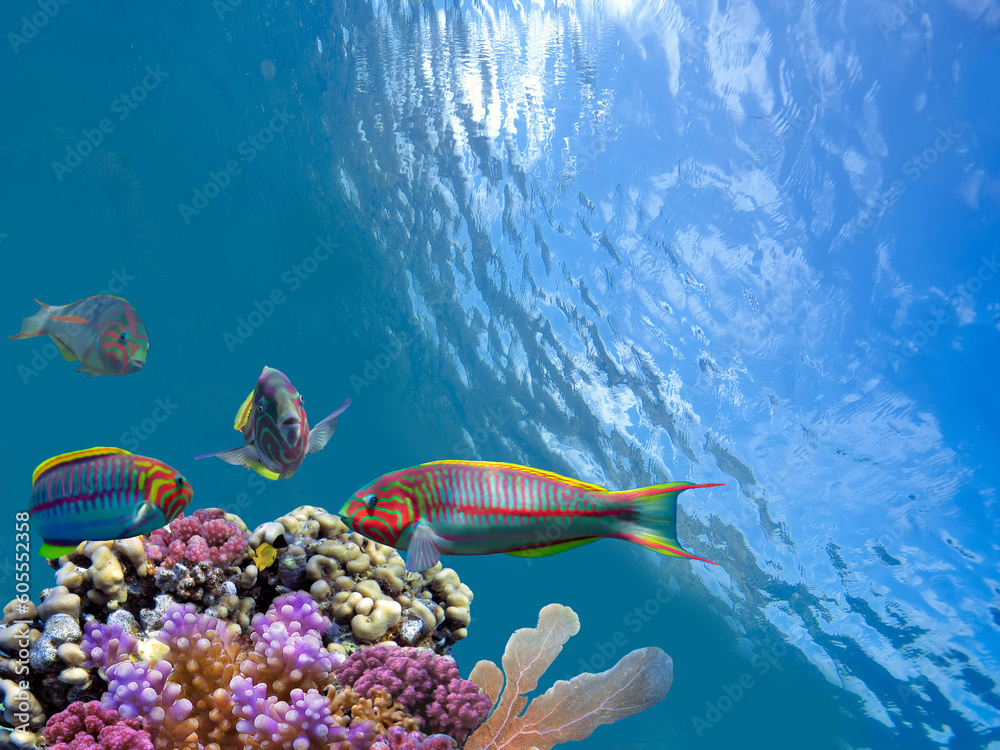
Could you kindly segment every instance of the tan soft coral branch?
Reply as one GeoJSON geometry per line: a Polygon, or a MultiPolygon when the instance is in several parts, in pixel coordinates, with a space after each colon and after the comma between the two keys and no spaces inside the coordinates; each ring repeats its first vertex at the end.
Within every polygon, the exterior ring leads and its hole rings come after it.
{"type": "Polygon", "coordinates": [[[600,725],[613,722],[643,710],[659,702],[666,696],[672,682],[672,660],[659,648],[644,648],[629,653],[611,669],[599,674],[584,673],[568,681],[559,681],[522,712],[528,701],[524,695],[535,689],[541,676],[551,665],[569,638],[580,630],[578,616],[568,607],[552,603],[541,610],[537,627],[520,629],[510,637],[502,662],[503,672],[492,662],[480,661],[469,675],[492,699],[496,707],[490,717],[468,740],[464,750],[548,750],[561,742],[584,740],[600,725]]]}

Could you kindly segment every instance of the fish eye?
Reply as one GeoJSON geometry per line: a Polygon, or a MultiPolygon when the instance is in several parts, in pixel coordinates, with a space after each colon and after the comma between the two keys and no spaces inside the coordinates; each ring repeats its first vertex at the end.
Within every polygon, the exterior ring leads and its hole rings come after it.
{"type": "Polygon", "coordinates": [[[179,475],[176,478],[176,484],[178,488],[182,489],[185,485],[186,481],[184,477],[179,475]]]}
{"type": "Polygon", "coordinates": [[[363,498],[366,508],[370,511],[372,511],[375,509],[378,499],[376,494],[372,493],[367,495],[363,498]]]}
{"type": "Polygon", "coordinates": [[[264,408],[263,399],[258,400],[257,409],[257,413],[259,414],[263,414],[265,410],[264,408]]]}
{"type": "Polygon", "coordinates": [[[129,338],[129,333],[126,331],[124,331],[119,335],[118,340],[123,343],[129,338]]]}
{"type": "Polygon", "coordinates": [[[301,406],[304,406],[304,396],[303,396],[300,394],[298,398],[300,407],[301,406]]]}

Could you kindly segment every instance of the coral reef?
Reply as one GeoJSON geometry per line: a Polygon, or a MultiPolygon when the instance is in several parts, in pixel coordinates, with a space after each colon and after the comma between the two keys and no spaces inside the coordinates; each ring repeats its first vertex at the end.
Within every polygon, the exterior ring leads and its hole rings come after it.
{"type": "Polygon", "coordinates": [[[502,660],[503,672],[491,661],[479,661],[469,677],[480,686],[495,704],[493,712],[483,725],[469,737],[464,750],[548,750],[557,744],[585,739],[600,725],[617,721],[654,705],[664,699],[672,683],[672,659],[658,648],[644,648],[630,652],[612,668],[600,674],[583,673],[568,682],[560,681],[529,704],[525,695],[536,688],[539,680],[561,651],[564,644],[579,631],[579,620],[573,609],[551,603],[541,610],[537,627],[518,629],[509,640],[502,660]]]}
{"type": "Polygon", "coordinates": [[[471,620],[470,605],[473,595],[452,570],[436,566],[423,574],[407,573],[403,560],[393,548],[376,543],[350,531],[337,516],[310,506],[303,506],[276,520],[258,527],[250,537],[250,548],[255,551],[265,545],[279,548],[275,564],[262,574],[276,591],[307,590],[321,603],[322,611],[348,634],[338,639],[347,651],[358,646],[393,640],[403,645],[431,647],[444,654],[454,642],[467,636],[467,626],[471,620]]]}
{"type": "Polygon", "coordinates": [[[304,506],[249,533],[239,518],[219,511],[197,511],[152,536],[108,542],[86,542],[55,562],[55,586],[44,591],[38,607],[23,596],[7,604],[0,620],[0,685],[6,729],[0,728],[0,750],[53,746],[63,750],[242,750],[274,748],[297,750],[456,750],[465,742],[469,750],[540,748],[588,735],[597,725],[642,709],[663,697],[669,684],[670,659],[654,648],[631,653],[611,671],[559,683],[520,714],[528,693],[577,625],[572,611],[555,605],[543,609],[538,628],[515,632],[503,659],[509,687],[500,695],[504,674],[491,662],[481,662],[465,680],[448,654],[453,643],[467,635],[472,593],[453,570],[438,566],[421,574],[407,572],[396,551],[349,532],[340,519],[319,508],[304,506]],[[561,719],[566,709],[572,726],[561,719]]]}
{"type": "Polygon", "coordinates": [[[122,718],[114,711],[103,708],[97,701],[87,703],[75,702],[59,713],[50,718],[44,731],[44,739],[49,745],[49,750],[155,750],[145,720],[141,718],[122,718]]]}
{"type": "Polygon", "coordinates": [[[446,733],[461,740],[482,723],[492,708],[492,701],[480,692],[478,685],[468,680],[462,680],[454,660],[414,648],[402,648],[393,643],[384,643],[352,653],[335,672],[340,683],[349,686],[362,697],[369,698],[374,690],[384,691],[410,713],[424,719],[426,728],[436,733],[446,733]]]}

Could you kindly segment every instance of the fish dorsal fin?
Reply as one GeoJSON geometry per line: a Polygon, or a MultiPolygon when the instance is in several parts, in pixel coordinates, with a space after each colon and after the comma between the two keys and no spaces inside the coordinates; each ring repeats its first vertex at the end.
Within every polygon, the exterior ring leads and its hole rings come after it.
{"type": "Polygon", "coordinates": [[[32,478],[33,485],[41,475],[52,468],[62,464],[84,459],[105,455],[120,454],[131,455],[129,452],[119,448],[111,447],[96,447],[58,455],[47,460],[38,466],[34,471],[32,478]]]}
{"type": "Polygon", "coordinates": [[[247,422],[251,413],[252,401],[256,388],[250,392],[250,393],[238,410],[234,423],[234,429],[241,431],[243,427],[247,422]]]}
{"type": "Polygon", "coordinates": [[[428,462],[425,466],[446,464],[484,468],[494,468],[515,470],[532,475],[539,478],[571,485],[580,489],[604,493],[609,491],[604,487],[563,476],[555,473],[511,463],[478,461],[452,460],[428,462]]]}
{"type": "Polygon", "coordinates": [[[591,537],[561,542],[559,542],[549,545],[527,549],[508,551],[506,554],[519,557],[533,558],[549,556],[597,541],[601,537],[591,537]]]}

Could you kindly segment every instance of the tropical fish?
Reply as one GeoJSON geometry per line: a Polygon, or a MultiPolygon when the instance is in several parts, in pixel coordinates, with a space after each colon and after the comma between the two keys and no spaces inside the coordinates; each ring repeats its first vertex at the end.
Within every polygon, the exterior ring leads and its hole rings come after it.
{"type": "Polygon", "coordinates": [[[723,485],[678,482],[625,491],[611,491],[596,485],[516,464],[469,461],[435,461],[383,475],[356,492],[339,513],[349,528],[377,542],[405,551],[408,571],[426,570],[437,563],[441,554],[485,554],[501,552],[521,557],[544,557],[607,537],[624,539],[660,553],[704,560],[684,551],[676,538],[676,496],[683,490],[723,485]]]}
{"type": "Polygon", "coordinates": [[[303,399],[284,374],[276,369],[265,366],[255,388],[237,411],[234,427],[244,434],[245,445],[239,448],[196,456],[195,460],[215,456],[233,465],[243,465],[270,479],[276,480],[293,476],[307,453],[314,453],[323,449],[333,434],[340,414],[352,403],[349,397],[330,415],[309,429],[303,399]]]}
{"type": "Polygon", "coordinates": [[[40,311],[23,320],[21,332],[8,338],[17,339],[46,335],[51,336],[63,357],[70,362],[79,361],[81,365],[76,371],[86,373],[91,377],[102,375],[120,376],[136,372],[144,366],[149,346],[148,336],[144,323],[136,311],[126,300],[110,295],[96,295],[62,306],[50,306],[35,300],[41,307],[40,311]]]}
{"type": "Polygon", "coordinates": [[[162,527],[176,518],[191,503],[193,492],[186,478],[160,460],[132,454],[119,448],[96,447],[52,457],[34,469],[29,514],[34,529],[42,538],[41,556],[52,559],[71,553],[82,541],[103,541],[138,536],[162,527]]]}

